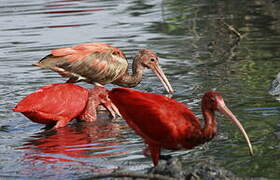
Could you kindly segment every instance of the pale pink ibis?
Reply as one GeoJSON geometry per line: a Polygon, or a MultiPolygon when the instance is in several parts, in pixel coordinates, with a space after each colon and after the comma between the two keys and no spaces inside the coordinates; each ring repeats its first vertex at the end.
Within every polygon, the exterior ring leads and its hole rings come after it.
{"type": "Polygon", "coordinates": [[[158,77],[163,84],[168,93],[173,93],[173,89],[165,75],[160,67],[158,57],[152,50],[146,49],[141,49],[134,58],[132,65],[132,73],[130,76],[128,69],[128,62],[125,55],[120,49],[104,43],[86,43],[67,48],[63,48],[52,50],[50,55],[48,55],[39,61],[33,64],[42,68],[50,69],[60,74],[61,76],[69,78],[68,82],[73,83],[81,81],[84,81],[91,84],[95,84],[104,85],[110,83],[125,87],[134,87],[142,81],[143,72],[145,68],[151,69],[158,77]]]}

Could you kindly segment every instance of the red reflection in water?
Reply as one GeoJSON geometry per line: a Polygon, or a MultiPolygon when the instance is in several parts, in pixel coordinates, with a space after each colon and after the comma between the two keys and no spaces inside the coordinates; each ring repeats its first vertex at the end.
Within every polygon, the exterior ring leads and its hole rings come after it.
{"type": "Polygon", "coordinates": [[[118,147],[114,146],[120,144],[116,138],[120,132],[120,125],[115,123],[110,122],[102,122],[98,121],[94,123],[82,122],[54,130],[48,131],[43,132],[29,140],[19,149],[24,150],[31,150],[24,154],[24,160],[30,161],[34,163],[38,161],[49,164],[51,163],[66,162],[75,162],[81,164],[85,163],[82,158],[90,158],[107,157],[119,155],[128,153],[128,151],[117,151],[118,147]],[[111,150],[108,152],[103,152],[103,151],[111,150]]]}
{"type": "MultiPolygon", "coordinates": [[[[68,10],[53,10],[42,12],[44,14],[63,14],[76,13],[93,12],[104,10],[105,9],[99,8],[95,8],[97,9],[90,9],[68,10]]],[[[51,4],[48,3],[46,6],[48,8],[62,7],[73,6],[71,7],[75,8],[75,4],[73,3],[66,3],[69,2],[81,1],[79,0],[64,0],[60,1],[56,1],[50,2],[51,4]],[[63,4],[60,4],[61,3],[63,4]]],[[[59,28],[74,27],[78,27],[83,25],[81,24],[71,24],[69,25],[58,25],[46,26],[49,28],[59,28]]]]}
{"type": "Polygon", "coordinates": [[[76,10],[66,10],[52,11],[48,11],[42,13],[49,14],[58,14],[73,13],[88,12],[94,12],[103,10],[105,9],[99,8],[97,9],[90,9],[76,10]]]}

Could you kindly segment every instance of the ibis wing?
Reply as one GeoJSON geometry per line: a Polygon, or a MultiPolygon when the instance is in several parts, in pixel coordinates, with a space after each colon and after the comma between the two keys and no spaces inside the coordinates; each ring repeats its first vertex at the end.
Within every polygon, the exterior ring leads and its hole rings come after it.
{"type": "Polygon", "coordinates": [[[34,92],[30,94],[20,101],[17,105],[13,110],[17,112],[36,112],[45,114],[46,116],[51,115],[53,118],[55,115],[59,116],[63,116],[73,118],[79,115],[82,111],[86,105],[88,97],[88,90],[79,86],[73,84],[63,83],[61,84],[54,84],[45,86],[34,92]]]}
{"type": "Polygon", "coordinates": [[[128,63],[124,54],[119,49],[109,45],[101,43],[85,43],[87,44],[82,44],[68,48],[64,48],[52,50],[52,54],[47,56],[38,62],[33,64],[45,68],[50,69],[57,72],[61,75],[65,77],[71,77],[69,78],[85,81],[89,83],[97,82],[103,84],[109,83],[114,81],[126,72],[128,67],[128,63]]]}
{"type": "Polygon", "coordinates": [[[174,100],[160,95],[149,93],[145,93],[129,89],[121,88],[114,88],[109,94],[110,98],[117,107],[121,114],[128,124],[133,129],[148,142],[155,143],[159,142],[162,144],[169,144],[173,147],[183,138],[187,138],[186,133],[191,135],[192,131],[196,128],[193,126],[199,126],[199,123],[192,112],[184,105],[174,100]]]}

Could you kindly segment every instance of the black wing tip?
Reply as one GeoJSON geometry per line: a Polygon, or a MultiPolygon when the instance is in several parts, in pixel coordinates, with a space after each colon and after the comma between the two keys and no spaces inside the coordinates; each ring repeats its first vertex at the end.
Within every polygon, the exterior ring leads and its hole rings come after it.
{"type": "Polygon", "coordinates": [[[52,54],[48,54],[48,55],[42,58],[39,62],[40,62],[48,58],[53,57],[53,55],[52,54]]]}
{"type": "Polygon", "coordinates": [[[50,54],[44,57],[40,60],[36,63],[40,63],[45,60],[49,58],[52,58],[53,56],[54,55],[50,54]]]}
{"type": "Polygon", "coordinates": [[[53,56],[54,55],[50,54],[44,57],[40,60],[31,64],[34,66],[43,67],[44,60],[49,59],[47,58],[52,58],[53,56]]]}

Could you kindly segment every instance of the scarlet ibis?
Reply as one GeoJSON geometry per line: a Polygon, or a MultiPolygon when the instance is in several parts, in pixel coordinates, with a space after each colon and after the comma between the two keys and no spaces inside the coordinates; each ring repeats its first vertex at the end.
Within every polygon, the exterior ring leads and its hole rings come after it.
{"type": "Polygon", "coordinates": [[[187,106],[170,98],[152,93],[146,93],[130,89],[122,88],[115,88],[109,92],[109,97],[116,106],[122,116],[128,124],[136,133],[142,137],[147,145],[152,157],[153,162],[155,166],[158,164],[160,153],[160,149],[163,148],[174,150],[183,149],[190,149],[211,140],[217,132],[217,123],[215,117],[215,111],[225,114],[228,117],[238,126],[245,138],[249,147],[250,153],[253,154],[251,143],[242,125],[233,114],[226,106],[222,97],[218,92],[210,91],[204,94],[201,106],[204,119],[204,127],[202,127],[199,120],[187,106]]]}
{"type": "Polygon", "coordinates": [[[112,103],[108,97],[108,91],[103,87],[97,86],[93,89],[89,90],[80,86],[68,83],[61,83],[57,84],[53,84],[45,86],[34,92],[30,94],[20,101],[12,111],[20,112],[34,122],[45,124],[55,124],[54,128],[58,128],[66,126],[68,122],[77,117],[85,121],[95,121],[96,117],[96,107],[100,104],[104,106],[110,112],[113,117],[115,117],[115,113],[118,113],[118,111],[112,103]]]}
{"type": "Polygon", "coordinates": [[[128,62],[125,55],[120,49],[104,43],[84,43],[68,48],[53,49],[50,55],[48,55],[39,61],[33,64],[42,68],[50,69],[60,74],[61,76],[70,78],[67,82],[76,83],[74,82],[84,81],[91,84],[97,84],[102,85],[110,83],[125,87],[135,87],[142,79],[144,69],[147,68],[151,69],[158,77],[168,92],[172,94],[173,89],[161,68],[159,65],[159,61],[157,55],[152,50],[144,49],[139,50],[139,51],[134,58],[132,65],[132,75],[129,74],[128,69],[128,62]]]}

